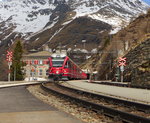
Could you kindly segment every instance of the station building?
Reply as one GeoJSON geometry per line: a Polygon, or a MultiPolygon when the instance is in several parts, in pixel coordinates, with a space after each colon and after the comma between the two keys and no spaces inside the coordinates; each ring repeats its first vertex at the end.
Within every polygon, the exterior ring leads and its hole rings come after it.
{"type": "Polygon", "coordinates": [[[25,77],[25,81],[34,81],[38,80],[38,81],[42,80],[46,80],[48,77],[48,67],[49,69],[48,57],[50,57],[52,53],[48,51],[39,51],[41,52],[36,52],[28,54],[24,54],[22,60],[22,61],[26,63],[26,66],[24,68],[25,77]]]}

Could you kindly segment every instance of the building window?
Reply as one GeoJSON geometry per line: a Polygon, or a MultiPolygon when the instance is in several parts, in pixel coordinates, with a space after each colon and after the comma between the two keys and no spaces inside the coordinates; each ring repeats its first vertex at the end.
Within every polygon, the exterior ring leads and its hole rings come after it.
{"type": "Polygon", "coordinates": [[[42,65],[43,63],[43,61],[41,60],[39,60],[39,64],[42,65]]]}
{"type": "Polygon", "coordinates": [[[39,71],[39,75],[42,76],[43,70],[41,68],[39,71]]]}
{"type": "Polygon", "coordinates": [[[38,60],[35,60],[34,63],[36,65],[38,65],[38,60]]]}
{"type": "Polygon", "coordinates": [[[34,64],[34,60],[32,60],[32,64],[34,64]]]}
{"type": "Polygon", "coordinates": [[[34,77],[36,74],[35,69],[32,69],[30,72],[30,76],[34,77]]]}
{"type": "Polygon", "coordinates": [[[49,73],[49,70],[46,70],[46,74],[48,77],[49,73]]]}

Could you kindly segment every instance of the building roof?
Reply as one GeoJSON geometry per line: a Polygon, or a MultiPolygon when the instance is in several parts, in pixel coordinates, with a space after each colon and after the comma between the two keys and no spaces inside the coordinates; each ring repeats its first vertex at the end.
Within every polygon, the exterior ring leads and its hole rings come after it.
{"type": "Polygon", "coordinates": [[[28,58],[35,58],[33,59],[38,58],[46,58],[50,57],[52,53],[47,51],[41,51],[39,52],[27,54],[23,54],[23,59],[28,58]]]}
{"type": "Polygon", "coordinates": [[[25,54],[22,56],[51,56],[52,53],[51,53],[47,51],[42,51],[38,52],[29,54],[25,54]]]}

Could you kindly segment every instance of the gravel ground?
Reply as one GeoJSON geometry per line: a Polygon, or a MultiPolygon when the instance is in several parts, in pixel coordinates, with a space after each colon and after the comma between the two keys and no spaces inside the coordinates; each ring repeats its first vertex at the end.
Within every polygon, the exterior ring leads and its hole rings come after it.
{"type": "MultiPolygon", "coordinates": [[[[109,118],[104,116],[105,115],[98,114],[90,110],[88,110],[84,108],[79,105],[75,104],[74,103],[69,101],[66,99],[60,98],[59,96],[55,95],[52,93],[48,93],[42,90],[39,85],[35,85],[33,86],[29,86],[28,88],[29,92],[36,96],[39,99],[50,105],[55,107],[60,110],[70,114],[77,118],[82,120],[83,121],[89,123],[114,123],[114,122],[115,121],[111,121],[113,120],[109,118]]],[[[119,123],[121,122],[117,121],[115,123],[119,123]]]]}

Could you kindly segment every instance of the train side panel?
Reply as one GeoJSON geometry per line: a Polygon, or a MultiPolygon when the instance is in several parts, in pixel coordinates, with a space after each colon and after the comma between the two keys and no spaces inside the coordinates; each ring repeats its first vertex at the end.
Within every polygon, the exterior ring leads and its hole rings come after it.
{"type": "Polygon", "coordinates": [[[85,79],[87,78],[87,76],[73,61],[67,56],[65,57],[63,58],[65,59],[56,59],[51,57],[47,60],[49,60],[49,78],[60,79],[85,79]]]}

